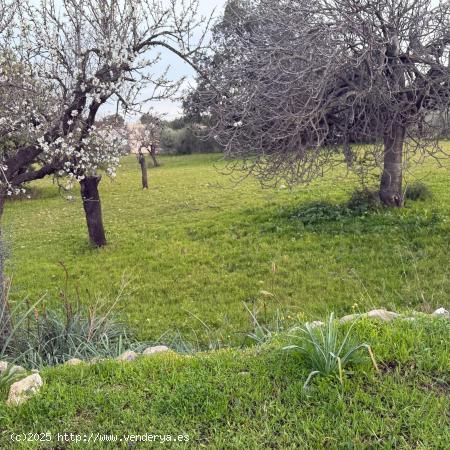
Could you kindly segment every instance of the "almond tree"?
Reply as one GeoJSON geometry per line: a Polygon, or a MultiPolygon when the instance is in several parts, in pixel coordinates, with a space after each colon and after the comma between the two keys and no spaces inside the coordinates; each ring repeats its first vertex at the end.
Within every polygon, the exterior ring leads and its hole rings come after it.
{"type": "MultiPolygon", "coordinates": [[[[115,102],[125,111],[138,111],[144,101],[172,97],[183,80],[169,81],[166,70],[161,71],[156,65],[163,56],[161,50],[172,53],[195,67],[193,57],[200,48],[206,31],[203,18],[198,15],[198,0],[47,0],[38,2],[23,0],[0,0],[0,218],[2,213],[5,197],[19,192],[31,181],[50,175],[64,178],[69,184],[76,181],[80,183],[90,240],[95,247],[106,243],[98,191],[99,176],[97,171],[102,168],[110,175],[114,175],[121,149],[120,141],[112,134],[96,127],[97,113],[109,102],[115,102]]],[[[1,315],[2,329],[8,331],[9,317],[1,315]]]]}
{"type": "MultiPolygon", "coordinates": [[[[90,241],[97,246],[105,245],[104,232],[97,235],[94,230],[103,230],[98,191],[99,176],[96,172],[100,165],[106,166],[107,173],[113,174],[118,161],[119,150],[108,145],[99,145],[100,136],[95,129],[96,117],[102,106],[111,101],[118,102],[125,111],[137,110],[143,101],[170,97],[176,92],[182,80],[170,81],[167,77],[167,71],[157,72],[154,65],[161,60],[160,49],[171,52],[193,65],[192,58],[200,47],[204,34],[196,30],[204,23],[197,13],[198,1],[122,0],[48,0],[36,6],[31,2],[19,2],[19,21],[7,27],[15,37],[9,40],[9,50],[20,63],[25,79],[35,80],[42,88],[41,102],[45,101],[48,91],[56,99],[55,108],[48,112],[45,122],[41,121],[33,127],[25,117],[22,121],[26,127],[31,127],[34,135],[2,158],[3,176],[1,188],[5,194],[17,192],[27,182],[51,174],[67,177],[80,182],[83,200],[92,204],[84,210],[89,216],[86,221],[97,225],[89,228],[90,241]]],[[[28,100],[25,88],[19,93],[9,89],[6,94],[28,100]]],[[[0,38],[6,43],[6,35],[0,38]]]]}
{"type": "Polygon", "coordinates": [[[160,118],[147,112],[140,117],[140,123],[134,124],[129,128],[128,137],[131,146],[137,153],[137,158],[141,171],[142,189],[148,189],[148,175],[147,164],[144,152],[147,151],[152,159],[154,168],[160,166],[156,159],[156,143],[160,141],[160,137],[162,125],[160,118]]]}
{"type": "Polygon", "coordinates": [[[157,146],[160,142],[162,126],[162,119],[156,116],[147,113],[142,115],[140,121],[143,126],[141,130],[141,141],[149,153],[153,163],[153,167],[158,167],[159,164],[156,158],[157,150],[157,146]]]}
{"type": "Polygon", "coordinates": [[[191,109],[207,115],[212,121],[212,135],[224,146],[226,155],[235,159],[231,167],[254,175],[267,184],[307,182],[340,164],[342,160],[364,177],[373,166],[380,167],[379,192],[382,203],[391,206],[401,206],[403,202],[403,175],[408,163],[430,153],[434,158],[447,157],[437,143],[443,133],[450,104],[450,3],[446,0],[295,0],[276,2],[265,0],[234,0],[228,3],[223,21],[216,26],[212,42],[213,53],[201,63],[210,81],[200,81],[197,91],[191,95],[191,109]]]}
{"type": "Polygon", "coordinates": [[[149,149],[147,145],[151,145],[147,142],[148,134],[143,124],[135,124],[129,127],[128,134],[128,138],[129,144],[131,149],[135,152],[137,151],[137,158],[141,171],[142,189],[148,189],[148,176],[147,163],[145,157],[144,151],[149,149]]]}

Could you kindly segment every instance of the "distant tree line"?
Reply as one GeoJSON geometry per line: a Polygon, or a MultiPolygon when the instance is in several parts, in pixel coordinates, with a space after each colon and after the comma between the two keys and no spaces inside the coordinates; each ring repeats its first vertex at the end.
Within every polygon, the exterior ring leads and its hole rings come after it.
{"type": "Polygon", "coordinates": [[[187,116],[183,116],[170,121],[164,121],[160,141],[160,149],[162,153],[183,155],[195,153],[221,152],[222,150],[218,143],[210,136],[208,124],[206,120],[202,120],[196,121],[187,116]]]}

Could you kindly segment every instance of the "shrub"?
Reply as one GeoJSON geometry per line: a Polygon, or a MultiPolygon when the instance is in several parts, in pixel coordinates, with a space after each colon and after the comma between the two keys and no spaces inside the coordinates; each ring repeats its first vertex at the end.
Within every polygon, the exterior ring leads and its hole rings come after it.
{"type": "Polygon", "coordinates": [[[415,201],[419,200],[424,201],[428,200],[432,198],[432,192],[424,183],[419,181],[416,181],[407,185],[405,192],[405,198],[410,200],[415,201]]]}
{"type": "Polygon", "coordinates": [[[355,190],[351,195],[346,205],[348,209],[354,212],[361,213],[372,210],[375,210],[381,207],[381,202],[378,191],[366,188],[362,188],[364,189],[355,190]]]}
{"type": "Polygon", "coordinates": [[[179,148],[182,132],[177,129],[168,128],[164,128],[161,133],[160,144],[162,152],[171,154],[176,153],[176,149],[179,148]]]}
{"type": "Polygon", "coordinates": [[[305,389],[312,378],[312,377],[319,374],[326,375],[334,374],[338,376],[339,380],[343,385],[343,372],[346,366],[360,362],[360,350],[365,349],[370,355],[374,367],[378,372],[378,368],[370,346],[365,343],[354,343],[351,338],[351,333],[354,322],[343,336],[340,331],[338,322],[334,320],[334,315],[331,313],[326,323],[322,326],[312,327],[309,323],[302,327],[297,327],[292,330],[294,334],[289,335],[297,343],[284,347],[285,350],[294,350],[299,351],[301,355],[309,366],[311,370],[304,384],[305,389]]]}

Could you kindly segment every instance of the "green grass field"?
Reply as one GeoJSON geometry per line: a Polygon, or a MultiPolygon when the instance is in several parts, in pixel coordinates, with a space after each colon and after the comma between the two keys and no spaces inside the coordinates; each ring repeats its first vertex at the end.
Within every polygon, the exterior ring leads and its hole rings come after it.
{"type": "Polygon", "coordinates": [[[262,190],[252,179],[235,186],[219,169],[224,166],[218,154],[162,157],[162,167],[149,170],[150,190],[140,190],[140,173],[135,157],[124,158],[115,181],[103,180],[100,186],[105,224],[109,246],[96,251],[88,246],[82,205],[76,191],[74,201],[67,201],[49,178],[34,184],[38,198],[10,202],[6,205],[5,220],[6,240],[11,250],[7,272],[13,276],[12,300],[18,300],[27,296],[34,301],[44,294],[46,303],[59,303],[59,291],[64,285],[64,272],[58,261],[64,262],[70,274],[69,288],[74,296],[77,289],[83,302],[92,303],[97,294],[112,302],[124,279],[130,281],[118,308],[119,317],[130,325],[140,339],[167,341],[178,333],[203,346],[213,339],[227,343],[238,344],[252,327],[251,317],[244,305],[244,301],[262,323],[272,323],[278,315],[286,326],[299,318],[319,318],[332,310],[341,315],[352,311],[352,304],[363,310],[378,306],[424,310],[450,305],[450,223],[448,219],[450,210],[449,172],[429,162],[414,173],[432,189],[435,198],[430,202],[409,202],[404,209],[341,217],[332,207],[310,207],[317,202],[344,203],[357,185],[355,180],[342,178],[343,173],[327,176],[306,187],[262,190]],[[295,219],[299,214],[309,220],[295,219]]]}
{"type": "Polygon", "coordinates": [[[45,384],[39,394],[20,407],[7,407],[0,401],[0,449],[115,449],[119,448],[260,449],[446,449],[450,440],[449,422],[450,352],[450,328],[448,319],[433,320],[424,319],[413,322],[399,320],[388,324],[363,321],[354,326],[355,336],[372,344],[382,373],[376,374],[369,363],[346,375],[343,386],[334,378],[316,378],[306,392],[302,387],[309,370],[300,357],[280,350],[287,337],[281,334],[269,345],[244,350],[228,349],[190,356],[167,353],[123,363],[112,361],[94,365],[48,368],[40,371],[45,384]],[[147,442],[128,445],[126,439],[133,434],[140,435],[155,434],[176,437],[187,435],[189,440],[178,442],[147,442]],[[77,443],[58,440],[58,434],[72,433],[82,440],[77,443]],[[114,438],[118,441],[105,441],[114,438]]]}
{"type": "MultiPolygon", "coordinates": [[[[264,344],[239,350],[228,346],[242,344],[254,327],[252,316],[271,329],[280,329],[311,319],[323,319],[330,310],[339,315],[377,307],[428,312],[438,306],[450,307],[449,173],[429,162],[414,172],[434,193],[432,201],[409,201],[404,209],[351,213],[343,206],[358,183],[338,173],[292,191],[285,189],[263,190],[251,179],[236,186],[218,170],[223,166],[219,154],[161,158],[163,166],[150,171],[150,189],[142,192],[137,161],[132,157],[125,158],[116,181],[101,181],[104,217],[109,245],[97,251],[88,246],[81,200],[66,201],[49,179],[32,186],[36,198],[7,203],[4,234],[11,250],[7,272],[13,276],[12,302],[28,297],[33,302],[45,294],[44,302],[55,305],[62,302],[61,289],[66,289],[62,261],[69,273],[68,294],[88,305],[114,302],[124,280],[129,281],[117,309],[118,316],[134,330],[138,339],[166,343],[177,349],[177,341],[197,348],[224,347],[220,351],[188,354],[170,352],[127,362],[108,361],[91,365],[46,367],[40,372],[45,384],[39,393],[20,407],[9,407],[0,401],[0,448],[15,449],[91,448],[96,449],[135,448],[286,449],[358,448],[445,449],[449,444],[450,320],[427,317],[383,323],[361,320],[354,325],[354,340],[371,344],[381,370],[377,375],[369,360],[345,373],[343,385],[334,377],[315,377],[307,390],[302,387],[311,369],[301,356],[281,350],[291,340],[286,332],[276,333],[264,344]],[[180,442],[126,443],[132,434],[184,436],[180,442]],[[77,434],[79,443],[58,440],[58,434],[77,434]]],[[[5,400],[9,385],[0,383],[0,399],[5,400]]]]}

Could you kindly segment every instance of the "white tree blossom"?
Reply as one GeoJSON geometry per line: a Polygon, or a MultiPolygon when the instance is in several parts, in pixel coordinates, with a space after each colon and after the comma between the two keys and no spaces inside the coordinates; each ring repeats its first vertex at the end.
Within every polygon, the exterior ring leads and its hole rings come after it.
{"type": "MultiPolygon", "coordinates": [[[[13,14],[1,22],[0,56],[4,62],[0,76],[0,137],[13,143],[1,156],[2,179],[0,185],[2,192],[20,189],[24,183],[49,174],[62,175],[81,180],[101,167],[110,175],[114,175],[120,153],[119,147],[111,144],[111,134],[95,128],[97,113],[108,102],[115,102],[125,111],[138,111],[143,100],[168,98],[176,92],[182,80],[171,81],[167,77],[167,70],[157,71],[154,66],[161,60],[161,48],[171,52],[194,66],[194,56],[201,46],[204,34],[198,31],[204,20],[198,16],[198,0],[187,1],[133,0],[48,0],[40,3],[19,1],[13,14]]],[[[5,0],[0,0],[1,10],[6,10],[10,4],[5,0]]]]}

